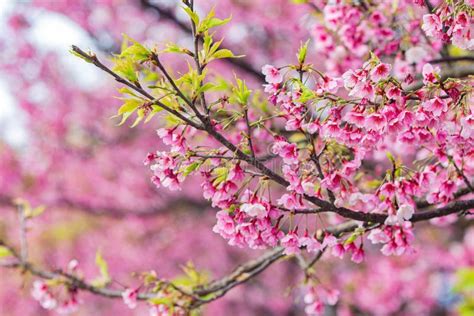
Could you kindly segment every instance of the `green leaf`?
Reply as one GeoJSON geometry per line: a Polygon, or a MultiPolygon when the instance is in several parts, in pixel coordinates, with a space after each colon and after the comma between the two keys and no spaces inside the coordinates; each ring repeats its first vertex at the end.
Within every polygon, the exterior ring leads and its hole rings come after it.
{"type": "Polygon", "coordinates": [[[228,172],[228,168],[224,167],[218,167],[213,170],[213,173],[216,177],[213,182],[213,185],[217,186],[218,185],[223,182],[227,180],[228,172]]]}
{"type": "Polygon", "coordinates": [[[118,88],[118,92],[120,92],[122,94],[127,94],[131,96],[138,97],[136,98],[140,97],[133,91],[127,87],[123,87],[119,89],[118,88]]]}
{"type": "Polygon", "coordinates": [[[472,295],[474,291],[474,268],[470,267],[459,269],[456,273],[456,279],[455,283],[453,287],[453,291],[459,295],[461,299],[460,303],[458,305],[458,311],[461,316],[469,316],[474,315],[474,296],[472,295]]]}
{"type": "Polygon", "coordinates": [[[100,251],[97,251],[96,254],[95,262],[97,267],[99,268],[100,276],[90,283],[94,286],[99,287],[104,287],[111,282],[111,279],[108,270],[108,265],[104,258],[103,257],[100,251]]]}
{"type": "Polygon", "coordinates": [[[219,49],[222,42],[222,40],[215,42],[213,42],[212,36],[206,33],[205,32],[202,54],[202,58],[205,64],[209,63],[211,61],[216,59],[233,58],[239,58],[244,56],[242,55],[234,55],[232,51],[228,49],[219,49]]]}
{"type": "Polygon", "coordinates": [[[468,55],[469,52],[463,49],[456,46],[450,45],[448,47],[448,51],[450,56],[458,57],[461,56],[468,55]]]}
{"type": "Polygon", "coordinates": [[[191,65],[188,65],[188,72],[179,78],[175,81],[178,86],[182,85],[181,84],[189,86],[190,87],[192,91],[196,91],[200,88],[201,84],[206,76],[208,71],[204,70],[200,76],[197,71],[193,69],[191,65]]]}
{"type": "Polygon", "coordinates": [[[155,115],[158,112],[162,110],[162,109],[157,107],[156,109],[153,109],[153,111],[149,113],[144,121],[144,123],[148,123],[155,115]]]}
{"type": "Polygon", "coordinates": [[[213,90],[215,86],[213,83],[207,83],[203,85],[196,91],[196,94],[198,94],[211,90],[213,90]]]}
{"type": "Polygon", "coordinates": [[[160,78],[158,73],[151,71],[147,69],[144,69],[142,72],[144,76],[143,79],[143,81],[150,82],[156,82],[160,78]]]}
{"type": "Polygon", "coordinates": [[[316,98],[316,96],[315,92],[308,88],[304,85],[301,85],[302,92],[299,98],[298,99],[299,102],[304,103],[308,101],[316,98]]]}
{"type": "Polygon", "coordinates": [[[229,82],[222,78],[218,78],[216,81],[216,82],[213,89],[215,91],[231,91],[232,87],[232,84],[229,82]]]}
{"type": "Polygon", "coordinates": [[[308,39],[304,44],[302,44],[299,50],[297,55],[298,61],[301,64],[303,64],[305,61],[307,54],[307,52],[309,41],[308,39]]]}
{"type": "Polygon", "coordinates": [[[469,299],[466,299],[466,302],[462,302],[459,306],[458,308],[459,314],[461,316],[473,316],[474,314],[474,299],[471,299],[469,302],[469,299]]]}
{"type": "Polygon", "coordinates": [[[134,62],[129,58],[115,58],[114,63],[115,61],[115,65],[113,69],[113,70],[130,81],[133,82],[137,82],[138,80],[137,74],[136,74],[134,62]]]}
{"type": "MultiPolygon", "coordinates": [[[[117,116],[122,116],[122,118],[119,124],[118,123],[119,126],[123,125],[132,114],[142,105],[144,101],[139,99],[129,98],[130,99],[125,99],[125,103],[119,108],[117,116]]],[[[137,111],[138,116],[140,111],[137,111]]]]}
{"type": "Polygon", "coordinates": [[[42,214],[46,209],[46,207],[42,205],[39,206],[34,208],[30,208],[29,210],[24,212],[26,218],[33,218],[38,216],[42,214]]]}
{"type": "Polygon", "coordinates": [[[34,208],[31,205],[27,200],[21,198],[17,198],[12,202],[18,207],[22,209],[23,215],[26,219],[29,219],[40,215],[45,211],[46,207],[42,205],[38,206],[34,208]]]}
{"type": "Polygon", "coordinates": [[[221,26],[229,22],[232,18],[233,17],[230,17],[226,19],[220,19],[215,17],[215,10],[216,9],[212,8],[207,15],[198,26],[197,31],[197,33],[201,34],[206,32],[210,29],[216,27],[221,26]]]}
{"type": "Polygon", "coordinates": [[[397,164],[396,163],[396,161],[393,155],[388,151],[386,153],[387,158],[390,160],[393,165],[397,164]]]}
{"type": "Polygon", "coordinates": [[[248,100],[252,91],[248,89],[248,88],[245,83],[246,82],[237,78],[236,79],[237,86],[232,87],[232,92],[233,94],[230,101],[238,103],[242,105],[246,105],[248,102],[248,100]]]}
{"type": "Polygon", "coordinates": [[[122,51],[120,55],[121,58],[129,58],[134,61],[136,62],[140,62],[146,60],[151,56],[151,52],[146,48],[138,42],[127,36],[127,35],[123,34],[124,39],[125,43],[128,43],[128,41],[132,41],[133,43],[131,46],[127,47],[125,46],[128,44],[122,45],[126,47],[122,49],[122,51]]]}
{"type": "Polygon", "coordinates": [[[97,266],[98,266],[102,277],[109,279],[110,279],[108,271],[108,266],[100,251],[97,251],[95,261],[97,266]]]}
{"type": "Polygon", "coordinates": [[[193,163],[187,166],[184,170],[182,174],[185,176],[187,176],[193,172],[194,171],[201,166],[201,162],[193,162],[193,163]]]}
{"type": "Polygon", "coordinates": [[[240,55],[238,56],[234,55],[232,51],[228,49],[223,49],[219,50],[212,55],[213,59],[217,59],[232,58],[240,58],[244,56],[245,55],[240,55]]]}
{"type": "Polygon", "coordinates": [[[456,282],[453,288],[454,292],[461,292],[469,290],[474,290],[474,268],[461,268],[463,269],[459,269],[456,273],[456,282]]]}
{"type": "Polygon", "coordinates": [[[230,17],[225,19],[211,18],[209,21],[206,26],[207,26],[207,29],[209,29],[220,26],[224,25],[231,21],[232,17],[230,17]]]}
{"type": "Polygon", "coordinates": [[[196,269],[193,263],[192,262],[188,262],[185,266],[182,266],[182,269],[185,274],[189,279],[191,281],[191,285],[199,285],[207,280],[207,277],[198,271],[196,269]]]}
{"type": "Polygon", "coordinates": [[[397,167],[395,170],[394,174],[395,178],[397,178],[401,177],[402,173],[402,169],[397,167]]]}
{"type": "Polygon", "coordinates": [[[142,109],[138,109],[137,112],[137,117],[134,122],[130,127],[132,128],[137,126],[145,117],[145,111],[142,109]]]}
{"type": "Polygon", "coordinates": [[[172,305],[172,299],[169,297],[154,297],[156,298],[151,298],[147,300],[150,304],[155,305],[165,305],[169,306],[172,305]]]}
{"type": "Polygon", "coordinates": [[[306,140],[306,135],[302,133],[295,133],[291,135],[288,140],[292,143],[297,143],[302,142],[306,140]]]}
{"type": "Polygon", "coordinates": [[[5,257],[11,256],[13,255],[11,251],[6,247],[4,246],[0,246],[0,259],[1,259],[5,257]]]}
{"type": "Polygon", "coordinates": [[[126,99],[124,104],[119,108],[118,113],[120,115],[129,112],[133,112],[142,104],[142,100],[134,99],[126,99]]]}
{"type": "Polygon", "coordinates": [[[348,245],[354,242],[357,238],[358,237],[359,237],[361,233],[358,231],[356,231],[353,233],[345,240],[344,245],[348,245]]]}
{"type": "MultiPolygon", "coordinates": [[[[382,181],[378,179],[372,179],[374,180],[367,181],[365,185],[368,187],[366,188],[373,189],[377,189],[382,183],[382,181]]],[[[363,175],[362,173],[361,176],[363,175]]]]}
{"type": "Polygon", "coordinates": [[[373,65],[378,65],[380,63],[380,59],[371,51],[369,52],[370,56],[369,60],[368,62],[373,65]]]}
{"type": "Polygon", "coordinates": [[[182,6],[183,10],[187,13],[190,18],[194,23],[195,25],[199,25],[199,16],[193,11],[188,7],[186,6],[182,6]]]}
{"type": "Polygon", "coordinates": [[[121,121],[118,124],[118,126],[120,126],[124,124],[127,120],[133,113],[134,112],[127,112],[123,114],[122,117],[121,121]]]}
{"type": "Polygon", "coordinates": [[[189,50],[186,48],[181,47],[174,43],[167,43],[166,45],[166,49],[163,50],[163,52],[173,53],[186,54],[192,56],[193,56],[193,53],[189,50]]]}

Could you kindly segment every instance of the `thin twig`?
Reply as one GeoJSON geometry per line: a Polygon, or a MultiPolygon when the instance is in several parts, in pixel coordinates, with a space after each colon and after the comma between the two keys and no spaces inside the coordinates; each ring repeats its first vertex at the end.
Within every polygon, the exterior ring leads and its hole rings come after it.
{"type": "Polygon", "coordinates": [[[457,57],[450,57],[434,59],[430,61],[429,62],[429,63],[434,64],[444,63],[457,62],[466,62],[464,61],[474,62],[474,56],[459,56],[457,57]]]}
{"type": "Polygon", "coordinates": [[[464,173],[458,166],[452,157],[448,157],[455,168],[458,174],[458,175],[462,177],[464,182],[471,192],[474,192],[474,188],[471,184],[469,180],[464,173]]]}

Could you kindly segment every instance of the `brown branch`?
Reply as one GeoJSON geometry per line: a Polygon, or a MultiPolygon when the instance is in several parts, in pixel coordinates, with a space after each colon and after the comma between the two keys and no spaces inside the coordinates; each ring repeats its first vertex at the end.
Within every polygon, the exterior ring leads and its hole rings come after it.
{"type": "Polygon", "coordinates": [[[429,61],[429,63],[434,64],[444,63],[459,62],[466,62],[464,61],[474,62],[474,56],[459,56],[457,57],[451,57],[432,59],[434,60],[429,61]]]}
{"type": "MultiPolygon", "coordinates": [[[[222,297],[230,290],[237,286],[250,280],[262,272],[272,264],[285,256],[282,247],[277,247],[268,251],[259,257],[238,266],[229,274],[219,279],[210,282],[203,286],[197,287],[190,292],[169,282],[167,284],[185,296],[189,297],[191,302],[189,308],[193,309],[222,297]],[[202,298],[202,296],[213,295],[209,298],[202,298]]],[[[69,274],[61,270],[50,271],[42,269],[29,262],[22,262],[21,257],[12,247],[0,240],[0,245],[7,247],[18,262],[0,264],[0,267],[6,268],[21,269],[43,279],[60,279],[64,281],[67,286],[82,290],[101,296],[109,298],[121,298],[123,291],[104,287],[97,287],[74,275],[69,274]]],[[[349,232],[358,227],[357,223],[353,221],[349,221],[344,223],[327,228],[328,229],[318,231],[318,236],[323,236],[325,231],[337,235],[343,234],[349,232]]],[[[156,293],[148,292],[143,292],[138,294],[138,300],[148,300],[156,297],[156,293]]]]}
{"type": "MultiPolygon", "coordinates": [[[[450,67],[446,71],[442,71],[441,76],[441,82],[443,82],[448,79],[453,78],[461,79],[464,78],[474,75],[474,67],[470,66],[468,67],[450,67]]],[[[424,85],[421,76],[418,81],[408,87],[407,87],[406,91],[415,91],[423,87],[424,85]]]]}
{"type": "Polygon", "coordinates": [[[461,176],[468,189],[472,192],[474,192],[474,188],[471,184],[469,180],[462,170],[459,167],[451,156],[448,156],[449,159],[455,168],[459,176],[461,176]]]}
{"type": "Polygon", "coordinates": [[[282,247],[277,247],[254,260],[250,261],[240,266],[227,276],[221,279],[212,282],[200,289],[197,289],[193,292],[199,295],[215,294],[210,298],[205,300],[195,302],[192,306],[192,309],[215,300],[225,295],[228,291],[237,286],[248,281],[258,275],[273,263],[285,256],[282,247]]]}
{"type": "Polygon", "coordinates": [[[417,222],[445,216],[452,214],[458,213],[469,210],[474,208],[474,200],[466,200],[462,201],[457,201],[449,204],[443,207],[439,208],[429,211],[415,213],[410,220],[412,222],[417,222]]]}
{"type": "Polygon", "coordinates": [[[151,57],[150,57],[152,62],[157,66],[166,78],[173,88],[177,94],[193,111],[201,121],[203,121],[203,117],[202,115],[197,108],[196,108],[194,103],[190,101],[178,87],[173,79],[164,66],[161,62],[158,56],[155,52],[152,52],[151,57]]]}
{"type": "MultiPolygon", "coordinates": [[[[157,103],[163,108],[186,122],[197,129],[205,131],[216,140],[226,147],[238,157],[256,168],[264,175],[273,181],[285,187],[289,187],[289,182],[280,175],[271,170],[260,161],[254,158],[249,156],[243,152],[215,129],[208,119],[200,118],[203,125],[199,125],[185,117],[183,118],[182,114],[164,105],[157,103]]],[[[309,196],[305,194],[304,199],[329,212],[333,212],[343,217],[364,222],[380,223],[384,223],[388,215],[377,213],[365,213],[348,209],[343,207],[337,207],[333,204],[329,202],[313,196],[309,196]]],[[[129,82],[102,64],[95,55],[89,55],[73,45],[74,51],[90,61],[96,66],[113,76],[116,80],[127,85],[147,98],[152,102],[155,102],[154,98],[140,87],[129,82]]],[[[435,212],[431,216],[438,217],[435,212]]],[[[452,210],[452,214],[458,211],[452,210]]]]}
{"type": "MultiPolygon", "coordinates": [[[[140,217],[144,218],[156,216],[158,214],[169,211],[172,207],[173,210],[180,209],[187,209],[192,208],[202,210],[210,208],[211,206],[208,202],[201,199],[194,199],[182,196],[174,198],[169,198],[166,203],[154,205],[141,209],[137,210],[106,206],[107,207],[95,206],[66,198],[62,198],[56,201],[53,206],[57,208],[68,208],[72,210],[77,210],[89,214],[99,216],[107,216],[116,218],[133,217],[140,217]]],[[[0,195],[0,206],[9,207],[15,206],[13,202],[14,198],[13,196],[0,195]]]]}
{"type": "MultiPolygon", "coordinates": [[[[453,201],[468,194],[472,192],[471,191],[469,188],[463,188],[454,193],[453,201]]],[[[420,201],[416,202],[416,205],[418,209],[424,209],[435,205],[430,204],[428,201],[424,200],[425,201],[420,201]]],[[[472,187],[472,184],[471,185],[472,187]]]]}
{"type": "MultiPolygon", "coordinates": [[[[462,201],[458,201],[451,203],[446,206],[439,208],[433,210],[415,213],[410,220],[411,222],[415,222],[427,220],[452,214],[457,213],[468,210],[474,207],[474,200],[466,200],[462,201]]],[[[388,215],[382,214],[372,213],[368,213],[356,212],[360,214],[358,217],[360,217],[359,221],[366,222],[378,223],[383,224],[388,215]]],[[[292,212],[295,214],[316,214],[325,212],[329,212],[332,210],[312,209],[304,209],[302,210],[296,210],[292,212]]],[[[339,208],[339,212],[341,209],[347,213],[351,212],[347,217],[348,218],[356,217],[351,213],[355,213],[353,211],[343,208],[339,208]]],[[[290,210],[282,209],[285,211],[292,211],[290,210]]]]}
{"type": "MultiPolygon", "coordinates": [[[[180,307],[193,309],[215,300],[223,296],[229,291],[235,287],[252,279],[263,271],[275,262],[284,257],[284,249],[281,247],[276,247],[256,259],[247,262],[237,267],[229,274],[220,279],[210,282],[203,286],[197,287],[190,292],[169,282],[166,283],[180,293],[190,299],[190,305],[180,307]],[[201,298],[208,295],[213,295],[209,298],[201,298]]],[[[51,271],[41,269],[31,263],[22,261],[21,256],[14,249],[0,240],[0,245],[7,247],[18,261],[17,262],[1,264],[0,267],[9,268],[19,268],[43,279],[62,279],[68,286],[108,298],[121,298],[123,291],[107,288],[96,287],[77,277],[59,270],[51,271]]],[[[474,207],[474,200],[468,201],[459,201],[454,203],[449,206],[432,211],[415,214],[412,219],[413,222],[421,221],[450,214],[455,210],[457,212],[474,207]]],[[[324,236],[324,232],[328,232],[337,236],[352,231],[360,225],[355,221],[348,221],[343,223],[317,232],[318,237],[324,236]]],[[[156,293],[148,292],[143,292],[138,294],[138,300],[148,300],[156,297],[156,293]]],[[[323,251],[320,251],[304,268],[309,269],[321,258],[323,251]]]]}
{"type": "MultiPolygon", "coordinates": [[[[192,157],[194,157],[206,159],[216,159],[235,160],[243,160],[237,157],[221,155],[204,155],[196,153],[193,153],[189,155],[192,157]]],[[[276,156],[272,154],[273,155],[266,155],[261,157],[257,157],[256,159],[262,162],[264,162],[272,159],[276,157],[276,156]]]]}
{"type": "MultiPolygon", "coordinates": [[[[243,283],[254,277],[264,270],[273,263],[284,256],[282,247],[277,247],[258,258],[250,261],[236,268],[231,274],[202,287],[191,292],[183,289],[170,282],[166,282],[169,286],[191,299],[191,304],[189,308],[193,309],[217,299],[221,297],[231,289],[238,285],[243,283]],[[204,295],[217,293],[216,295],[207,299],[203,299],[199,297],[204,295]]],[[[6,268],[21,269],[29,272],[33,275],[46,280],[58,279],[63,280],[65,284],[69,287],[86,291],[101,296],[109,298],[122,298],[123,291],[104,287],[104,288],[95,286],[74,275],[65,272],[61,270],[50,271],[42,269],[29,262],[22,261],[21,256],[11,247],[0,240],[0,245],[7,247],[17,260],[16,262],[5,263],[0,265],[0,267],[6,268]]],[[[148,300],[156,297],[157,293],[148,292],[138,293],[138,300],[148,300]]]]}
{"type": "Polygon", "coordinates": [[[248,144],[252,159],[256,159],[256,157],[252,139],[252,130],[249,119],[248,114],[248,109],[246,105],[244,111],[244,116],[247,129],[247,136],[248,144]]]}

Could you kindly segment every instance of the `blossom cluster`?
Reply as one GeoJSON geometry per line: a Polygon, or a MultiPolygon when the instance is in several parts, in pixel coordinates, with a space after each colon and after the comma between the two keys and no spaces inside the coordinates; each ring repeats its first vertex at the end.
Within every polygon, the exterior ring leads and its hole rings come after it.
{"type": "Polygon", "coordinates": [[[423,29],[428,36],[436,38],[440,38],[445,42],[451,42],[455,45],[463,49],[474,50],[474,30],[473,26],[474,22],[473,18],[474,12],[474,1],[470,0],[465,1],[453,1],[453,4],[444,3],[437,8],[435,12],[431,14],[427,14],[423,16],[423,29]]]}
{"type": "MultiPolygon", "coordinates": [[[[282,246],[286,255],[299,254],[303,249],[309,253],[320,252],[329,248],[333,256],[343,258],[348,252],[353,262],[360,263],[365,260],[364,239],[381,245],[381,253],[386,256],[415,253],[412,219],[422,204],[443,206],[453,201],[458,191],[472,186],[470,180],[474,175],[472,84],[471,79],[443,80],[440,68],[427,61],[438,54],[443,47],[423,39],[423,31],[435,36],[439,35],[414,20],[410,22],[410,28],[401,34],[393,30],[395,21],[387,18],[393,8],[383,4],[369,13],[359,6],[335,0],[322,8],[324,21],[314,26],[312,35],[318,39],[315,44],[316,52],[328,54],[327,73],[317,70],[299,54],[299,65],[275,66],[266,64],[262,69],[270,114],[248,106],[241,95],[217,99],[216,117],[203,131],[174,127],[158,132],[174,154],[170,155],[160,152],[150,154],[147,159],[155,176],[154,183],[174,182],[172,189],[176,189],[183,179],[192,173],[201,175],[203,196],[218,208],[217,222],[213,229],[232,245],[254,249],[282,246]],[[315,213],[336,212],[341,209],[363,214],[383,214],[386,220],[376,225],[362,225],[348,238],[325,233],[323,218],[314,230],[300,223],[315,213]],[[195,143],[210,131],[217,142],[204,145],[195,143]],[[409,35],[412,44],[405,54],[395,54],[409,35]],[[246,106],[244,116],[235,115],[243,109],[238,104],[246,106]],[[231,147],[220,138],[225,138],[237,147],[231,147]],[[230,117],[226,119],[218,118],[218,114],[230,117]],[[264,159],[265,148],[270,152],[264,159]]],[[[458,21],[453,22],[460,35],[452,40],[455,45],[467,48],[470,34],[461,14],[458,21]]],[[[318,314],[323,303],[314,298],[308,300],[308,314],[318,314]]],[[[404,10],[413,3],[401,1],[395,9],[404,10]]],[[[336,217],[321,215],[331,222],[338,223],[336,217]]],[[[419,15],[423,8],[414,7],[419,15]]]]}
{"type": "MultiPolygon", "coordinates": [[[[391,76],[391,66],[374,57],[358,69],[346,71],[341,77],[322,76],[316,81],[311,103],[302,101],[308,91],[284,82],[284,77],[278,68],[268,65],[262,69],[268,80],[265,90],[269,95],[269,99],[285,122],[284,128],[289,132],[300,132],[313,142],[311,148],[301,147],[280,135],[275,135],[271,147],[272,154],[281,158],[283,178],[289,183],[286,193],[282,193],[275,203],[262,195],[262,188],[253,190],[241,162],[233,163],[223,159],[213,157],[211,171],[201,171],[204,198],[211,199],[213,206],[220,208],[214,230],[228,240],[231,245],[254,248],[274,247],[279,243],[285,247],[287,254],[297,253],[301,247],[320,250],[319,242],[306,236],[299,236],[297,227],[291,227],[285,234],[281,224],[284,211],[296,212],[309,207],[305,197],[329,198],[335,195],[334,204],[339,207],[347,207],[357,211],[388,214],[385,225],[399,227],[399,234],[404,242],[392,232],[386,236],[390,241],[382,252],[386,254],[401,253],[408,245],[411,226],[405,224],[414,214],[417,200],[425,199],[432,204],[444,204],[453,200],[455,191],[466,185],[463,176],[470,178],[474,174],[472,138],[473,130],[471,108],[459,105],[464,95],[470,93],[469,88],[457,82],[442,86],[438,70],[426,63],[423,68],[424,87],[415,92],[408,91],[402,83],[391,76]],[[408,145],[415,151],[403,153],[418,160],[432,160],[416,168],[390,157],[386,174],[380,173],[379,179],[359,173],[364,169],[364,162],[371,161],[384,164],[385,155],[379,155],[390,148],[401,150],[408,145]],[[376,189],[368,190],[361,187],[365,180],[377,183],[376,189]],[[344,89],[350,99],[337,98],[336,93],[344,89]]],[[[207,158],[192,158],[172,157],[164,153],[150,154],[147,162],[159,177],[158,183],[173,183],[172,189],[180,183],[178,173],[178,161],[185,166],[201,166],[207,158]]],[[[338,244],[334,252],[338,257],[355,245],[343,246],[338,244]]],[[[354,250],[353,261],[361,261],[363,251],[361,246],[354,250]]],[[[170,139],[177,138],[170,129],[170,139]]]]}
{"type": "Polygon", "coordinates": [[[68,290],[67,297],[66,299],[59,301],[53,293],[50,286],[44,281],[37,280],[33,283],[33,287],[31,293],[32,297],[46,310],[53,310],[59,314],[64,315],[68,315],[73,313],[77,311],[79,307],[79,301],[77,297],[77,291],[73,290],[68,290]]]}
{"type": "Polygon", "coordinates": [[[365,6],[345,1],[328,1],[318,5],[318,9],[322,12],[321,17],[309,26],[314,48],[320,55],[324,56],[324,66],[328,73],[334,75],[341,75],[349,69],[355,69],[362,65],[367,54],[372,52],[381,58],[388,58],[393,59],[393,75],[399,79],[404,80],[406,76],[413,74],[413,67],[420,72],[423,64],[438,56],[449,42],[463,49],[473,49],[472,21],[473,15],[473,4],[469,1],[454,1],[449,4],[443,0],[434,9],[424,1],[417,1],[408,0],[395,2],[387,1],[382,1],[372,4],[369,11],[365,6]]]}
{"type": "MultiPolygon", "coordinates": [[[[324,239],[317,240],[315,231],[309,233],[290,221],[295,216],[308,216],[304,211],[313,207],[312,200],[329,201],[337,208],[346,208],[355,212],[385,214],[385,239],[379,238],[376,242],[385,244],[383,254],[400,254],[409,249],[412,238],[412,226],[409,222],[415,213],[418,201],[444,205],[452,201],[460,188],[472,186],[468,181],[474,174],[472,137],[473,133],[472,83],[469,79],[443,81],[439,68],[418,58],[421,52],[412,52],[406,57],[418,67],[401,69],[399,59],[383,62],[380,58],[392,54],[387,48],[370,53],[370,58],[358,67],[351,67],[339,75],[329,75],[310,67],[304,68],[302,63],[292,69],[301,79],[292,78],[286,68],[266,65],[261,69],[266,81],[264,90],[273,109],[274,117],[254,123],[262,129],[252,131],[248,119],[262,114],[256,109],[249,109],[247,118],[241,117],[227,123],[213,119],[211,128],[255,155],[263,153],[265,147],[269,148],[273,159],[279,158],[280,163],[270,176],[266,173],[269,167],[260,167],[233,154],[227,147],[200,146],[196,152],[193,142],[206,133],[187,127],[175,127],[159,130],[158,134],[175,154],[160,152],[150,154],[146,162],[155,174],[152,182],[176,190],[188,174],[199,172],[204,181],[201,185],[204,197],[211,201],[212,206],[220,208],[214,230],[228,240],[231,245],[256,249],[283,245],[286,254],[296,254],[303,248],[315,251],[330,246],[336,256],[341,257],[348,251],[352,252],[352,260],[359,263],[364,259],[363,244],[336,242],[327,243],[324,239]],[[286,192],[275,188],[269,182],[276,180],[280,183],[285,182],[286,192]],[[259,138],[258,144],[247,144],[247,138],[259,138]],[[411,88],[419,76],[422,83],[421,87],[411,88]],[[300,137],[301,141],[292,141],[292,137],[300,137]],[[376,169],[370,170],[369,165],[375,165],[376,169]],[[302,83],[306,75],[308,84],[302,83]]],[[[356,41],[352,30],[368,30],[361,8],[335,1],[323,7],[325,29],[339,29],[337,37],[349,46],[353,52],[371,36],[363,35],[364,41],[356,41]]],[[[383,13],[387,8],[381,6],[380,11],[372,12],[368,20],[379,32],[391,34],[383,13]]],[[[219,111],[229,113],[239,107],[235,104],[222,103],[219,111]]],[[[380,46],[380,42],[362,45],[360,56],[367,54],[370,45],[380,46]]],[[[335,48],[328,44],[327,49],[335,48]]]]}
{"type": "Polygon", "coordinates": [[[305,311],[307,315],[324,315],[324,310],[326,305],[333,305],[337,304],[340,294],[338,290],[334,289],[329,289],[319,286],[313,285],[308,287],[304,296],[304,303],[306,304],[305,311]]]}

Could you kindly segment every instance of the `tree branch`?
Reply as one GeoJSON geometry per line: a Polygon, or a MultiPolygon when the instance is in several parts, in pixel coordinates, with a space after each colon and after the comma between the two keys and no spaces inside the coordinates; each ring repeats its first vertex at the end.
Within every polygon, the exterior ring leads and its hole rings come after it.
{"type": "MultiPolygon", "coordinates": [[[[167,284],[180,293],[190,299],[190,305],[184,308],[194,309],[217,299],[223,296],[229,291],[235,287],[250,280],[259,274],[275,262],[284,257],[284,249],[281,247],[276,247],[256,259],[247,262],[237,267],[229,274],[220,279],[212,281],[203,286],[197,287],[190,291],[181,288],[167,281],[167,284]],[[209,298],[202,298],[202,296],[213,295],[209,298]]],[[[0,266],[6,268],[20,268],[38,277],[45,279],[62,279],[68,286],[108,298],[121,298],[123,291],[107,288],[96,287],[77,277],[59,270],[51,271],[41,269],[29,262],[23,260],[21,255],[16,252],[14,248],[0,240],[0,245],[7,247],[18,262],[3,263],[0,266]]],[[[415,214],[410,221],[414,222],[428,220],[433,218],[447,215],[469,209],[474,207],[474,200],[454,202],[447,206],[434,210],[415,214]]],[[[324,230],[320,230],[316,233],[320,238],[327,232],[337,236],[355,230],[359,225],[357,221],[348,221],[341,224],[330,227],[324,230]]],[[[156,293],[148,292],[143,292],[138,294],[138,300],[148,300],[156,297],[156,293]]],[[[311,268],[321,257],[323,252],[319,252],[312,261],[305,265],[305,269],[311,268]]]]}
{"type": "MultiPolygon", "coordinates": [[[[410,220],[412,222],[416,222],[444,216],[468,210],[474,207],[474,200],[466,200],[462,201],[458,201],[451,203],[446,206],[439,208],[433,210],[415,213],[410,220]]],[[[351,218],[355,217],[353,213],[358,213],[359,221],[366,222],[378,223],[383,224],[388,216],[384,214],[370,213],[355,212],[344,208],[339,208],[339,211],[343,210],[344,212],[348,214],[347,218],[351,218]]],[[[325,212],[329,212],[332,210],[312,209],[304,209],[302,210],[296,210],[292,212],[295,214],[316,214],[325,212]]],[[[282,210],[291,212],[291,210],[282,209],[282,210]]]]}
{"type": "Polygon", "coordinates": [[[457,57],[450,57],[434,59],[430,61],[429,62],[429,63],[434,64],[444,63],[457,62],[463,62],[465,61],[474,62],[474,56],[459,56],[457,57]]]}
{"type": "MultiPolygon", "coordinates": [[[[443,82],[447,79],[452,78],[457,78],[459,79],[468,77],[474,75],[474,67],[470,66],[468,67],[451,67],[447,70],[442,72],[441,75],[441,82],[443,82]]],[[[419,80],[415,83],[409,86],[406,90],[409,91],[415,91],[423,87],[423,82],[420,77],[419,80]]]]}
{"type": "MultiPolygon", "coordinates": [[[[159,104],[159,100],[157,104],[161,106],[166,110],[187,122],[195,128],[206,132],[232,152],[240,159],[245,161],[259,170],[265,176],[284,187],[288,187],[290,183],[280,175],[266,167],[262,162],[246,154],[239,148],[231,142],[214,128],[209,119],[201,116],[198,117],[202,124],[201,126],[185,117],[183,118],[182,114],[164,105],[159,104]]],[[[303,198],[327,212],[333,212],[343,217],[364,222],[381,223],[385,222],[387,215],[378,213],[365,213],[348,209],[344,207],[337,207],[332,203],[322,199],[304,194],[303,198]]],[[[73,46],[74,51],[93,63],[96,66],[110,74],[118,81],[125,84],[146,97],[152,102],[156,102],[153,97],[137,85],[131,83],[120,76],[102,64],[94,54],[87,54],[78,48],[73,46]]],[[[180,90],[174,86],[178,95],[182,95],[180,90]]],[[[474,73],[474,69],[465,70],[470,73],[474,73]]],[[[432,215],[437,218],[436,212],[432,215]]],[[[184,97],[183,101],[187,102],[184,97]]]]}
{"type": "MultiPolygon", "coordinates": [[[[170,198],[166,203],[154,205],[139,210],[125,209],[124,208],[107,206],[106,207],[94,206],[78,201],[76,201],[66,198],[62,198],[55,202],[54,206],[58,208],[67,208],[79,210],[91,215],[102,216],[108,216],[116,218],[122,218],[130,216],[133,216],[145,218],[155,216],[158,214],[169,211],[170,207],[174,210],[179,209],[186,209],[190,207],[203,210],[212,207],[208,202],[201,199],[194,199],[182,196],[174,198],[170,198]]],[[[15,206],[13,202],[14,197],[4,195],[0,195],[0,206],[10,207],[15,206]]]]}
{"type": "MultiPolygon", "coordinates": [[[[268,251],[259,257],[238,266],[229,274],[219,279],[212,281],[205,285],[194,288],[191,292],[175,285],[171,282],[167,282],[168,285],[190,299],[191,303],[187,308],[194,309],[217,299],[223,296],[229,291],[235,287],[252,279],[262,272],[271,265],[285,256],[283,247],[277,247],[268,251]],[[209,298],[202,298],[202,296],[213,295],[209,298]]],[[[58,278],[64,281],[66,285],[104,297],[109,298],[122,298],[123,291],[105,287],[103,288],[94,286],[82,279],[61,270],[57,270],[51,271],[42,269],[31,263],[22,261],[20,256],[13,247],[0,240],[0,245],[7,247],[17,261],[8,263],[0,264],[0,267],[16,269],[20,269],[30,272],[31,274],[40,278],[49,280],[58,278]]],[[[327,228],[328,229],[318,231],[318,236],[324,236],[324,232],[328,232],[337,235],[343,234],[351,231],[358,227],[357,223],[353,221],[349,221],[344,223],[327,228]]],[[[156,297],[157,293],[147,292],[138,293],[138,299],[145,301],[156,297]]]]}

